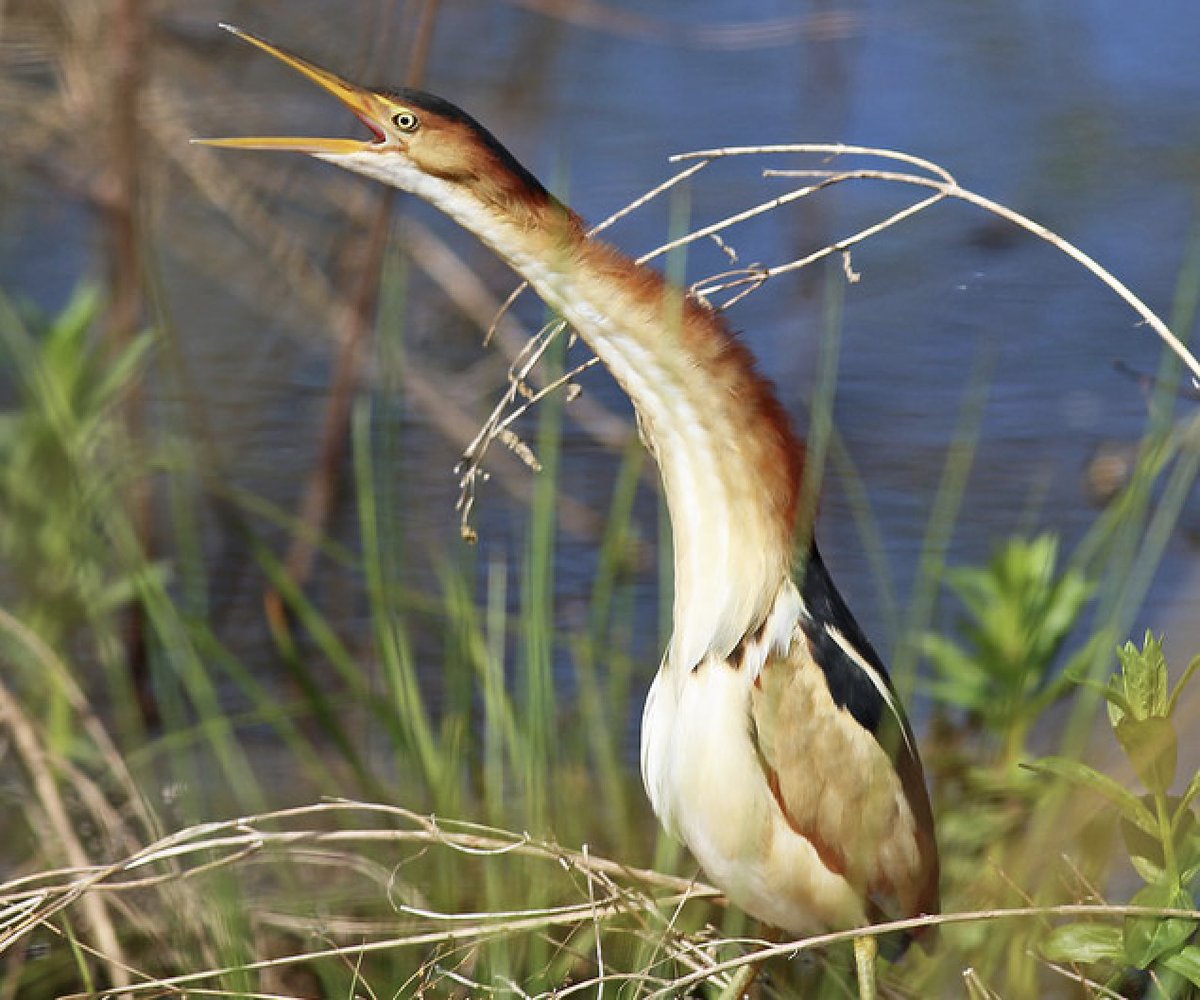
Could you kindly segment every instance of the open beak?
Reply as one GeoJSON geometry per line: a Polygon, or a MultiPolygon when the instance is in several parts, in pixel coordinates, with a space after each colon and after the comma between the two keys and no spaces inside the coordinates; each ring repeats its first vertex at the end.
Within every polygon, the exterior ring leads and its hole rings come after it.
{"type": "Polygon", "coordinates": [[[220,26],[278,59],[306,76],[337,97],[352,110],[374,135],[374,139],[369,141],[340,138],[302,137],[243,137],[192,139],[194,143],[219,147],[264,150],[279,150],[318,154],[350,154],[377,147],[387,139],[379,123],[386,121],[386,109],[382,101],[373,92],[355,85],[249,32],[228,24],[220,26]]]}

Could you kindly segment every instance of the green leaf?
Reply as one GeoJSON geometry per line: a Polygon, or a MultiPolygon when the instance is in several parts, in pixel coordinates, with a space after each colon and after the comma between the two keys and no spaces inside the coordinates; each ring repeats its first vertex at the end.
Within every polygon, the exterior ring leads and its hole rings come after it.
{"type": "Polygon", "coordinates": [[[1169,704],[1169,675],[1160,639],[1156,639],[1148,630],[1144,637],[1142,649],[1138,650],[1131,642],[1117,651],[1121,662],[1124,691],[1135,717],[1141,719],[1156,716],[1166,716],[1169,704]]]}
{"type": "Polygon", "coordinates": [[[1153,883],[1158,881],[1163,877],[1165,870],[1158,861],[1153,858],[1130,852],[1129,859],[1132,866],[1145,883],[1153,883]]]}
{"type": "Polygon", "coordinates": [[[1111,725],[1115,728],[1125,717],[1136,717],[1136,713],[1132,705],[1126,696],[1122,680],[1119,676],[1113,675],[1104,688],[1104,694],[1107,704],[1107,710],[1111,725]]]}
{"type": "Polygon", "coordinates": [[[56,328],[64,328],[70,331],[72,337],[79,337],[99,319],[103,301],[100,286],[90,281],[78,286],[73,292],[63,312],[56,317],[54,324],[56,328]]]}
{"type": "Polygon", "coordinates": [[[1200,825],[1198,825],[1196,813],[1186,804],[1184,799],[1169,797],[1168,801],[1171,812],[1170,832],[1179,866],[1185,870],[1200,861],[1200,825]]]}
{"type": "Polygon", "coordinates": [[[1095,792],[1116,806],[1123,816],[1140,829],[1157,838],[1158,828],[1154,815],[1138,797],[1113,779],[1077,761],[1059,757],[1047,757],[1023,766],[1033,771],[1052,775],[1064,779],[1077,786],[1095,792]]]}
{"type": "Polygon", "coordinates": [[[1176,848],[1177,862],[1180,869],[1180,882],[1184,885],[1191,885],[1200,875],[1200,829],[1193,826],[1186,835],[1176,836],[1176,848]]]}
{"type": "Polygon", "coordinates": [[[97,381],[92,392],[92,397],[88,402],[93,409],[98,409],[108,405],[135,382],[150,350],[155,346],[156,338],[154,332],[148,331],[139,335],[117,355],[109,361],[106,368],[97,373],[97,381]]]}
{"type": "MultiPolygon", "coordinates": [[[[1196,928],[1196,921],[1178,917],[1147,917],[1127,917],[1124,928],[1124,952],[1130,965],[1144,970],[1165,956],[1177,952],[1190,938],[1196,928]]],[[[1193,900],[1180,886],[1161,883],[1144,887],[1131,900],[1132,905],[1189,910],[1194,908],[1193,900]]]]}
{"type": "Polygon", "coordinates": [[[957,644],[943,636],[930,633],[924,636],[921,643],[922,652],[940,673],[954,679],[969,679],[973,681],[984,676],[977,662],[957,644]]]}
{"type": "Polygon", "coordinates": [[[1194,800],[1200,795],[1200,771],[1197,771],[1193,776],[1181,799],[1180,808],[1183,809],[1189,808],[1194,800]]]}
{"type": "Polygon", "coordinates": [[[1121,929],[1117,926],[1092,922],[1067,924],[1054,928],[1042,944],[1040,949],[1043,956],[1049,961],[1089,964],[1104,961],[1123,962],[1124,949],[1121,929]]]}
{"type": "Polygon", "coordinates": [[[1200,988],[1200,946],[1192,944],[1165,958],[1163,964],[1171,971],[1186,978],[1195,986],[1200,988]]]}
{"type": "Polygon", "coordinates": [[[974,686],[967,683],[935,682],[929,686],[929,695],[936,702],[967,711],[981,713],[988,706],[994,703],[994,699],[987,690],[980,685],[974,686]]]}
{"type": "Polygon", "coordinates": [[[1141,719],[1127,716],[1116,725],[1115,729],[1118,740],[1130,759],[1140,779],[1149,791],[1158,794],[1165,794],[1173,783],[1177,766],[1178,742],[1173,723],[1164,716],[1152,716],[1141,719]]]}
{"type": "Polygon", "coordinates": [[[1194,673],[1200,670],[1200,656],[1196,656],[1188,665],[1175,688],[1172,692],[1168,704],[1168,715],[1172,715],[1178,702],[1178,700],[1194,673]]]}

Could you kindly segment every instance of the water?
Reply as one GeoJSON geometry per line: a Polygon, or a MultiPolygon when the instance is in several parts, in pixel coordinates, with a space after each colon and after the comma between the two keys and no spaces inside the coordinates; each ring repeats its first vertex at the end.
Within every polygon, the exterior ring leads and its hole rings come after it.
{"type": "MultiPolygon", "coordinates": [[[[529,1],[516,4],[447,3],[430,56],[428,86],[469,108],[586,217],[596,221],[667,176],[672,152],[729,144],[832,140],[904,149],[942,163],[966,185],[1043,221],[1110,267],[1155,309],[1166,315],[1195,212],[1200,10],[1185,0],[1147,5],[960,4],[934,0],[895,4],[691,3],[609,7],[610,20],[593,29],[547,18],[529,1]]],[[[1094,518],[1081,481],[1088,459],[1103,442],[1133,442],[1143,427],[1146,400],[1114,361],[1149,374],[1158,363],[1159,343],[1114,296],[1052,250],[965,205],[944,205],[854,252],[860,283],[846,287],[835,417],[882,525],[887,560],[902,595],[913,578],[934,489],[977,365],[988,365],[988,398],[975,468],[951,546],[951,562],[977,562],[1013,530],[1050,529],[1076,542],[1094,518]]],[[[311,463],[330,374],[327,326],[303,302],[289,301],[268,265],[175,173],[158,187],[154,228],[166,291],[196,393],[227,474],[241,486],[292,508],[311,463]]],[[[171,10],[155,65],[165,87],[185,88],[187,132],[302,131],[352,134],[344,114],[297,77],[212,27],[229,18],[355,77],[402,83],[400,26],[348,24],[339,7],[310,2],[278,10],[207,2],[171,10]]],[[[82,272],[98,271],[90,215],[33,177],[9,171],[0,227],[0,285],[54,308],[82,272]]],[[[771,287],[732,314],[799,420],[809,396],[822,332],[824,275],[816,269],[771,287]]],[[[395,415],[403,444],[389,458],[405,502],[397,509],[417,560],[458,545],[452,467],[459,453],[411,403],[395,415]]],[[[900,202],[879,185],[839,190],[735,236],[746,261],[786,259],[852,231],[900,202]]],[[[1138,624],[1167,630],[1176,661],[1199,649],[1197,532],[1200,508],[1193,498],[1138,624]]],[[[280,157],[269,166],[274,224],[325,262],[346,233],[321,212],[312,186],[335,183],[332,168],[280,157]]],[[[834,480],[823,503],[820,535],[830,567],[869,631],[886,649],[892,636],[842,490],[834,480]]],[[[434,367],[467,368],[482,358],[468,329],[421,273],[413,271],[406,341],[409,354],[434,367]]],[[[708,221],[783,188],[734,166],[692,190],[691,217],[708,221]]],[[[616,460],[574,431],[568,436],[567,490],[602,511],[616,460]]],[[[259,642],[257,590],[226,543],[211,541],[215,572],[230,574],[223,605],[250,650],[259,642]]],[[[486,553],[519,551],[524,511],[494,487],[487,492],[479,522],[486,553]]],[[[437,228],[499,294],[511,286],[504,270],[470,239],[417,205],[403,209],[437,228]]],[[[569,538],[562,549],[562,605],[568,610],[587,598],[593,542],[569,538]]],[[[666,204],[621,225],[613,239],[634,253],[655,245],[670,232],[666,204]]],[[[604,377],[587,377],[588,394],[622,414],[628,409],[604,377]]],[[[638,506],[648,535],[653,535],[653,498],[638,506]]],[[[720,261],[709,249],[692,255],[695,268],[720,261]]],[[[344,509],[337,530],[352,538],[353,511],[344,509]]],[[[365,182],[352,182],[349,198],[366,197],[365,182]]],[[[486,399],[460,401],[482,416],[486,399]]]]}

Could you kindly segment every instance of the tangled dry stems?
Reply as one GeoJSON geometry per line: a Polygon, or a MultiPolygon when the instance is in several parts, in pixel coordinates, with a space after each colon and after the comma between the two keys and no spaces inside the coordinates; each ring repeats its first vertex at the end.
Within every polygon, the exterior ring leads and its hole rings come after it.
{"type": "MultiPolygon", "coordinates": [[[[734,264],[741,258],[729,234],[737,226],[850,181],[875,181],[933,192],[873,223],[805,255],[770,265],[753,264],[729,269],[691,282],[690,292],[719,311],[728,310],[771,280],[803,269],[835,255],[841,255],[848,282],[858,281],[850,256],[853,248],[951,198],[985,211],[1041,239],[1078,264],[1123,300],[1188,369],[1195,386],[1200,387],[1200,363],[1169,326],[1118,278],[1071,242],[1034,220],[998,202],[962,187],[947,169],[936,163],[898,150],[836,143],[799,143],[710,149],[677,154],[670,160],[686,166],[594,227],[597,234],[720,161],[746,157],[817,157],[822,166],[802,169],[769,167],[760,172],[764,179],[802,179],[805,183],[669,241],[639,256],[638,263],[645,263],[702,240],[713,240],[734,264]],[[837,170],[828,164],[847,158],[882,162],[909,169],[854,168],[837,170]]],[[[492,441],[513,451],[531,470],[540,468],[535,452],[512,428],[515,421],[549,393],[575,384],[574,380],[599,360],[592,356],[534,390],[530,376],[555,339],[568,331],[565,322],[551,322],[528,341],[508,369],[508,388],[464,452],[458,466],[460,527],[463,538],[476,539],[470,522],[479,484],[488,478],[482,464],[492,441]]],[[[487,341],[528,285],[522,282],[507,299],[490,326],[487,341]]]]}
{"type": "Polygon", "coordinates": [[[686,935],[674,928],[674,916],[688,901],[719,899],[719,892],[703,883],[625,864],[519,833],[466,822],[445,820],[395,806],[348,800],[331,801],[192,826],[163,837],[115,863],[50,870],[0,883],[0,956],[39,927],[62,933],[58,917],[93,894],[134,894],[187,882],[216,869],[246,865],[265,855],[274,863],[357,867],[388,894],[396,920],[348,921],[262,915],[278,928],[337,943],[234,966],[204,969],[162,978],[125,965],[127,984],[99,996],[204,989],[205,984],[233,974],[257,973],[332,959],[359,960],[370,953],[417,949],[430,953],[438,975],[465,979],[452,969],[452,957],[462,950],[516,935],[593,926],[596,976],[557,987],[553,995],[563,997],[595,989],[600,984],[638,980],[652,1000],[674,995],[704,981],[721,983],[745,964],[797,955],[848,941],[862,933],[881,934],[927,926],[1001,920],[1093,917],[1115,919],[1138,915],[1200,919],[1200,911],[1113,905],[1104,903],[1003,908],[930,916],[778,943],[718,937],[710,929],[686,935]],[[397,875],[366,855],[366,848],[383,844],[447,850],[498,862],[512,854],[543,861],[571,877],[580,902],[529,909],[451,914],[399,901],[393,890],[397,875]],[[665,978],[652,968],[632,972],[604,970],[602,933],[617,917],[636,916],[636,931],[684,973],[665,978]],[[732,947],[738,951],[732,958],[720,957],[732,947]]]}
{"type": "MultiPolygon", "coordinates": [[[[717,898],[716,890],[695,881],[628,866],[592,854],[587,848],[577,851],[523,834],[413,812],[401,807],[343,799],[192,826],[170,834],[112,864],[52,869],[0,884],[0,955],[41,926],[59,932],[56,920],[67,909],[97,894],[131,894],[187,882],[217,869],[246,865],[268,854],[272,862],[305,865],[331,864],[367,875],[387,897],[398,920],[346,922],[266,915],[279,928],[325,938],[360,938],[357,944],[344,943],[233,967],[214,968],[167,978],[146,977],[126,965],[128,987],[111,991],[126,993],[192,986],[233,973],[256,972],[324,959],[409,948],[451,949],[513,935],[602,922],[623,914],[655,915],[675,910],[691,900],[717,898]],[[498,859],[514,854],[547,862],[579,885],[580,903],[509,911],[446,913],[402,901],[396,875],[366,855],[367,847],[382,845],[447,849],[473,858],[498,859]],[[378,826],[320,827],[320,821],[343,822],[348,818],[378,826]],[[412,932],[395,934],[396,927],[413,926],[412,932]]],[[[671,945],[669,933],[662,939],[676,957],[698,972],[711,963],[690,939],[671,945]]]]}

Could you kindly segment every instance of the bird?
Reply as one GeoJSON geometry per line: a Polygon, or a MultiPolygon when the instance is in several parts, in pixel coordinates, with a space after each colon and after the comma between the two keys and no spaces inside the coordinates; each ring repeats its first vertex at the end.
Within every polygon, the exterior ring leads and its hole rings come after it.
{"type": "MultiPolygon", "coordinates": [[[[362,87],[242,28],[221,25],[338,97],[366,127],[370,138],[272,136],[196,139],[212,147],[299,152],[420,197],[456,221],[512,267],[583,339],[632,401],[641,438],[657,465],[670,520],[674,562],[673,629],[643,708],[640,763],[647,796],[663,827],[685,843],[709,879],[743,912],[790,935],[864,929],[886,916],[916,917],[939,912],[939,859],[933,817],[916,739],[885,666],[842,599],[821,559],[811,524],[796,538],[805,450],[774,387],[720,312],[596,236],[480,123],[453,103],[420,90],[362,87]]],[[[876,938],[866,931],[853,940],[860,997],[875,997],[876,938]]]]}

